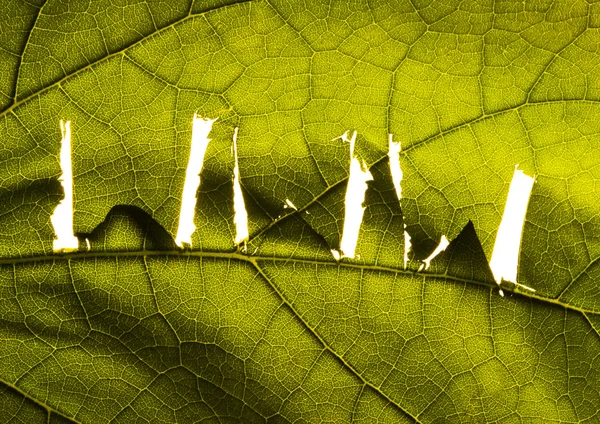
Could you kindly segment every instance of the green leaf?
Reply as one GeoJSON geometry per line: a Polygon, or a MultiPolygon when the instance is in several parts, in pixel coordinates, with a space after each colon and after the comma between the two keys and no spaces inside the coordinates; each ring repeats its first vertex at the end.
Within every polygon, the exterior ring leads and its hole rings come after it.
{"type": "Polygon", "coordinates": [[[331,1],[133,0],[2,0],[0,30],[0,422],[377,422],[597,422],[600,394],[600,12],[598,3],[574,0],[512,2],[417,0],[331,1]],[[515,165],[535,179],[524,227],[517,283],[502,282],[502,298],[488,266],[515,165]],[[189,153],[193,113],[216,120],[203,165],[191,248],[179,249],[174,242],[189,153]],[[349,164],[348,145],[338,136],[357,130],[356,156],[369,165],[371,174],[355,258],[333,259],[342,237],[349,164]],[[74,185],[74,229],[81,243],[77,253],[54,253],[51,217],[64,194],[60,183],[60,120],[71,120],[74,185]],[[249,217],[250,237],[246,246],[235,246],[232,138],[236,126],[241,184],[249,217]],[[398,200],[388,167],[388,133],[402,143],[403,199],[398,200]],[[444,234],[451,244],[424,272],[417,269],[444,234]],[[413,245],[409,264],[404,268],[405,224],[413,245]]]}

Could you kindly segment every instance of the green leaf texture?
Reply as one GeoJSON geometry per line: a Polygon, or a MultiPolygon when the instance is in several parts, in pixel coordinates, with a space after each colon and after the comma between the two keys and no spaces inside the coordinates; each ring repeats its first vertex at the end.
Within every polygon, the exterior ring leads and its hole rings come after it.
{"type": "Polygon", "coordinates": [[[578,0],[526,1],[458,0],[149,0],[0,0],[0,423],[199,422],[529,423],[600,422],[600,3],[578,0]],[[488,265],[515,165],[535,178],[521,245],[518,285],[502,283],[506,297],[500,297],[488,265]],[[348,144],[336,138],[348,130],[357,130],[356,152],[371,170],[356,258],[335,262],[330,250],[340,246],[348,171],[348,144]],[[202,171],[192,248],[181,250],[173,244],[190,147],[192,116],[216,118],[202,171]],[[51,215],[63,196],[59,179],[60,119],[73,122],[74,223],[82,248],[70,254],[54,254],[51,215]],[[231,137],[238,126],[239,165],[251,236],[245,249],[234,246],[231,137]],[[389,172],[388,133],[402,143],[403,197],[399,202],[389,172]],[[444,234],[453,242],[427,271],[416,271],[444,234]],[[404,270],[404,226],[412,237],[411,261],[404,270]],[[283,208],[287,198],[299,209],[283,208]]]}

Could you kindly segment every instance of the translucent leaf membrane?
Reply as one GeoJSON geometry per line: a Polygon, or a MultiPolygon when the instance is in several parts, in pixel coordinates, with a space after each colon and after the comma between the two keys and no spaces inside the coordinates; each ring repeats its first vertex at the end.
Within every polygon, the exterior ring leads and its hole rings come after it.
{"type": "Polygon", "coordinates": [[[600,402],[598,380],[600,221],[598,131],[598,7],[582,0],[547,3],[415,2],[400,0],[360,4],[340,1],[200,2],[48,2],[5,2],[0,21],[0,294],[0,421],[53,422],[212,421],[405,422],[595,421],[600,402]],[[502,299],[488,264],[505,207],[515,163],[536,181],[525,219],[516,284],[502,282],[502,299]],[[348,145],[334,139],[349,128],[357,130],[356,151],[374,177],[365,194],[365,209],[353,259],[331,257],[342,240],[348,171],[348,145]],[[196,193],[191,251],[177,250],[175,240],[192,134],[190,119],[195,114],[216,117],[196,193]],[[81,247],[77,253],[53,255],[51,215],[62,199],[59,118],[72,122],[73,226],[81,247]],[[238,164],[248,221],[248,253],[236,251],[232,134],[239,127],[238,164]],[[389,133],[401,144],[402,202],[400,206],[389,160],[389,133]],[[450,243],[420,274],[416,269],[435,249],[444,234],[450,243]]]}

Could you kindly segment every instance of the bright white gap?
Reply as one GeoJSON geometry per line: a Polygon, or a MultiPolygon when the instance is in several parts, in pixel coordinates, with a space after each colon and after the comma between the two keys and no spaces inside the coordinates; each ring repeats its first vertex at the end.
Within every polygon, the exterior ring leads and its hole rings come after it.
{"type": "Polygon", "coordinates": [[[70,120],[65,122],[61,120],[60,125],[62,135],[60,157],[60,164],[62,173],[59,179],[63,188],[64,193],[64,197],[54,211],[51,217],[51,221],[57,238],[53,241],[53,249],[55,252],[66,251],[73,251],[78,249],[78,240],[73,231],[73,180],[71,156],[71,131],[70,120]]]}
{"type": "Polygon", "coordinates": [[[398,198],[400,200],[402,196],[401,182],[403,177],[403,174],[400,165],[400,159],[401,143],[393,141],[393,135],[389,133],[389,149],[388,153],[390,169],[394,187],[398,198]]]}
{"type": "Polygon", "coordinates": [[[234,197],[234,210],[235,212],[234,221],[236,228],[235,244],[237,245],[247,240],[249,236],[248,231],[248,216],[240,184],[239,169],[237,147],[238,128],[236,127],[234,131],[233,140],[233,147],[235,163],[234,170],[234,179],[233,183],[234,197]]]}
{"type": "Polygon", "coordinates": [[[335,260],[338,261],[341,259],[341,256],[339,251],[334,249],[331,249],[331,252],[335,260]]]}
{"type": "Polygon", "coordinates": [[[411,237],[407,231],[406,230],[406,224],[404,224],[404,269],[408,268],[407,267],[407,264],[409,260],[408,255],[412,246],[411,241],[411,237]]]}
{"type": "MultiPolygon", "coordinates": [[[[400,158],[401,146],[400,142],[393,142],[393,134],[389,134],[389,143],[388,153],[390,170],[393,183],[399,202],[402,197],[402,191],[401,184],[403,177],[403,173],[400,166],[400,158]]],[[[412,246],[411,243],[411,237],[406,230],[406,224],[404,224],[404,269],[406,269],[409,260],[408,255],[412,246]]]]}
{"type": "Polygon", "coordinates": [[[431,253],[429,257],[423,260],[423,263],[420,265],[419,270],[420,271],[424,269],[426,270],[430,267],[431,261],[448,247],[449,243],[445,235],[442,235],[439,243],[435,250],[431,253]]]}
{"type": "Polygon", "coordinates": [[[295,210],[297,210],[297,207],[288,199],[286,199],[285,202],[284,209],[291,208],[295,210]]]}
{"type": "Polygon", "coordinates": [[[367,181],[374,179],[363,161],[362,164],[354,154],[354,150],[357,134],[355,130],[350,139],[348,135],[349,133],[347,130],[342,136],[338,137],[345,141],[350,143],[350,172],[345,199],[345,213],[343,231],[340,249],[343,257],[354,258],[360,227],[363,219],[364,211],[363,203],[365,198],[365,193],[367,189],[367,181]]]}
{"type": "Polygon", "coordinates": [[[517,279],[517,272],[521,240],[524,223],[529,200],[534,182],[534,178],[523,173],[523,171],[515,169],[509,190],[508,197],[506,202],[503,216],[498,230],[492,255],[490,262],[490,267],[497,283],[500,284],[503,279],[515,283],[517,279]]]}
{"type": "Polygon", "coordinates": [[[184,244],[191,246],[192,242],[191,237],[196,228],[194,224],[195,209],[197,200],[196,195],[198,189],[200,185],[200,175],[203,165],[207,146],[210,141],[209,135],[212,129],[212,125],[219,118],[213,119],[203,118],[194,113],[192,129],[192,138],[189,158],[183,191],[181,205],[178,228],[175,241],[179,247],[184,247],[184,244]]]}

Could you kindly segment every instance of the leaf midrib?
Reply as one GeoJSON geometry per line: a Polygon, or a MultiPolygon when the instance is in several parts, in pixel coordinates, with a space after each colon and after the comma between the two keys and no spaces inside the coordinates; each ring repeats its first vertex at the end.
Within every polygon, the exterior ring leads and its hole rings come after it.
{"type": "MultiPolygon", "coordinates": [[[[307,259],[290,257],[255,255],[242,254],[237,251],[222,252],[179,250],[132,250],[117,252],[104,251],[96,252],[78,252],[14,258],[0,258],[0,265],[12,265],[42,262],[67,261],[85,259],[108,258],[163,257],[189,257],[234,260],[246,262],[259,269],[258,262],[275,262],[327,266],[383,272],[406,275],[413,277],[431,278],[442,279],[464,284],[472,284],[492,289],[498,288],[484,281],[459,277],[449,274],[416,272],[411,270],[371,264],[364,264],[330,261],[318,259],[307,259]]],[[[514,290],[513,284],[503,284],[502,289],[519,296],[545,303],[549,303],[584,314],[598,314],[600,311],[592,310],[578,307],[561,301],[556,298],[550,298],[527,291],[514,290]]],[[[600,257],[591,261],[592,264],[598,261],[600,257]]]]}

